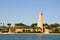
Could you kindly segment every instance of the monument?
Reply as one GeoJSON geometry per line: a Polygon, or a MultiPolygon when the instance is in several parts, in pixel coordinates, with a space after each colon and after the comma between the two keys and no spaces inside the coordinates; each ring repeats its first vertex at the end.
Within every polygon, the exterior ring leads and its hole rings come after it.
{"type": "Polygon", "coordinates": [[[41,11],[39,14],[38,20],[37,27],[40,27],[41,28],[41,32],[43,32],[43,15],[41,11]]]}

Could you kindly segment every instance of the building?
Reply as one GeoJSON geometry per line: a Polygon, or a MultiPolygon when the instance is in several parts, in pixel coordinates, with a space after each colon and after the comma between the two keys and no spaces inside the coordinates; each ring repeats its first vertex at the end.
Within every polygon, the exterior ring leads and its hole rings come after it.
{"type": "Polygon", "coordinates": [[[37,27],[24,27],[20,26],[14,27],[9,27],[9,32],[7,33],[38,33],[43,32],[43,15],[41,11],[39,14],[37,25],[37,27]]]}
{"type": "Polygon", "coordinates": [[[12,28],[9,29],[9,33],[12,33],[10,32],[15,33],[13,32],[17,33],[36,33],[43,32],[43,16],[42,18],[43,15],[41,11],[39,14],[38,20],[37,27],[33,28],[34,27],[14,27],[14,29],[12,28]],[[13,31],[13,30],[14,30],[15,31],[13,31]]]}

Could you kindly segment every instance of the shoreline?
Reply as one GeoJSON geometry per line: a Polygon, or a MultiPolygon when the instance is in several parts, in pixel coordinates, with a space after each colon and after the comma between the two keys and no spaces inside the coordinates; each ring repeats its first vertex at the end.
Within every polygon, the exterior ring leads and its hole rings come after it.
{"type": "Polygon", "coordinates": [[[0,33],[1,34],[60,34],[60,33],[51,33],[45,32],[47,33],[43,32],[45,33],[0,33]]]}

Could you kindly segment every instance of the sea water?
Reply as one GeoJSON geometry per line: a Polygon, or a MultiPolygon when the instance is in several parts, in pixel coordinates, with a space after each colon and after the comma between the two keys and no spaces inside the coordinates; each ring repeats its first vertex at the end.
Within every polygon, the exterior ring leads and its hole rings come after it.
{"type": "Polygon", "coordinates": [[[0,40],[60,40],[60,34],[0,34],[0,40]]]}

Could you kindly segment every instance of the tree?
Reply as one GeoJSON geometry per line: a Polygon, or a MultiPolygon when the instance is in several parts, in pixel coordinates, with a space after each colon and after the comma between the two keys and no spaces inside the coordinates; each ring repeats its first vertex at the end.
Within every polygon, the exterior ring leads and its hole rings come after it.
{"type": "Polygon", "coordinates": [[[50,24],[49,27],[51,28],[55,28],[57,27],[53,24],[50,24]]]}
{"type": "Polygon", "coordinates": [[[57,29],[56,27],[55,32],[59,32],[60,29],[58,27],[57,29]]]}
{"type": "Polygon", "coordinates": [[[60,25],[57,23],[53,24],[57,27],[59,27],[60,25]]]}
{"type": "Polygon", "coordinates": [[[43,28],[47,28],[50,29],[49,25],[46,23],[42,25],[45,27],[43,28]]]}
{"type": "Polygon", "coordinates": [[[46,23],[44,24],[42,25],[44,26],[48,26],[48,24],[46,23]]]}
{"type": "Polygon", "coordinates": [[[25,26],[23,27],[28,26],[22,23],[15,23],[15,26],[20,27],[22,27],[25,26]]]}
{"type": "Polygon", "coordinates": [[[36,27],[37,25],[37,23],[33,23],[32,25],[31,23],[31,27],[36,27]]]}
{"type": "Polygon", "coordinates": [[[49,27],[54,28],[56,28],[60,26],[58,23],[53,23],[55,24],[50,24],[49,27]]]}
{"type": "Polygon", "coordinates": [[[11,25],[11,23],[6,24],[10,27],[11,25]]]}

